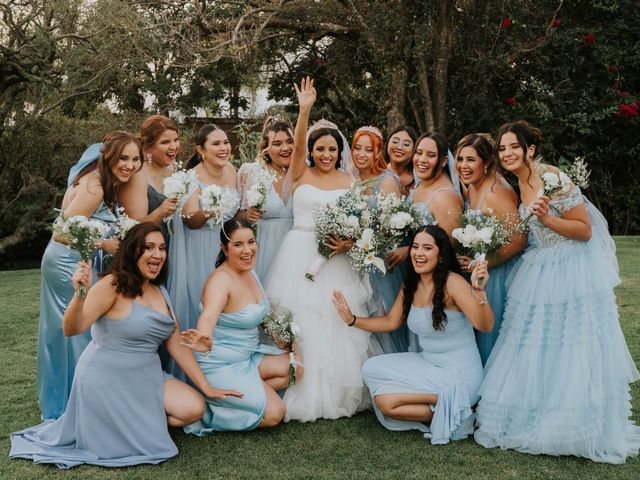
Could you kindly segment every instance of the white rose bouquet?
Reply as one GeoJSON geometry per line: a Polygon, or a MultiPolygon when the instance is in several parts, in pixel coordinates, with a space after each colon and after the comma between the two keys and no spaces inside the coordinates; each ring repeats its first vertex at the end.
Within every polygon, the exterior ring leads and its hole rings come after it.
{"type": "Polygon", "coordinates": [[[255,179],[255,181],[249,188],[247,192],[247,203],[248,207],[253,207],[262,212],[264,212],[265,204],[266,206],[267,197],[277,179],[277,176],[267,168],[261,168],[255,179]]]}
{"type": "Polygon", "coordinates": [[[272,307],[262,323],[263,328],[267,334],[276,344],[285,345],[289,352],[289,358],[290,364],[288,376],[289,380],[289,385],[296,382],[296,364],[294,350],[294,346],[300,330],[293,320],[293,315],[290,309],[277,305],[272,305],[272,307]]]}
{"type": "MultiPolygon", "coordinates": [[[[53,228],[54,233],[63,236],[68,242],[67,247],[76,249],[79,253],[82,260],[88,262],[97,248],[98,243],[109,230],[109,226],[97,220],[93,220],[81,215],[72,216],[68,218],[62,214],[54,221],[53,228]]],[[[86,290],[83,284],[79,289],[79,293],[82,298],[86,295],[86,290]]]]}
{"type": "Polygon", "coordinates": [[[377,221],[375,227],[375,234],[376,240],[379,246],[380,253],[385,254],[397,247],[400,243],[409,233],[425,223],[425,218],[419,209],[413,205],[408,204],[405,200],[405,197],[399,197],[393,193],[380,193],[376,196],[376,215],[377,221]]]}
{"type": "Polygon", "coordinates": [[[115,234],[120,240],[124,240],[126,235],[131,228],[139,223],[138,221],[129,217],[125,212],[124,208],[120,207],[117,210],[118,214],[115,226],[115,234]]]}
{"type": "MultiPolygon", "coordinates": [[[[179,210],[182,207],[184,202],[197,186],[197,175],[194,170],[184,170],[181,163],[177,163],[175,172],[163,180],[163,190],[166,197],[172,198],[177,200],[179,210]]],[[[173,234],[173,217],[169,216],[164,219],[170,234],[173,234]]]]}
{"type": "MultiPolygon", "coordinates": [[[[470,255],[473,255],[474,261],[485,261],[486,255],[494,253],[507,243],[513,231],[509,227],[506,219],[497,218],[490,210],[488,215],[479,210],[471,209],[463,213],[461,217],[461,227],[453,230],[452,236],[461,243],[470,255]]],[[[482,278],[479,285],[482,288],[482,278]]]]}
{"type": "Polygon", "coordinates": [[[218,224],[222,223],[224,215],[229,210],[234,207],[236,200],[229,190],[222,188],[214,184],[204,187],[200,193],[201,208],[209,218],[209,223],[212,228],[214,224],[218,224]]]}
{"type": "Polygon", "coordinates": [[[350,188],[334,202],[315,210],[315,233],[318,255],[307,270],[304,277],[313,282],[332,252],[325,244],[332,235],[343,239],[352,238],[359,238],[363,230],[371,225],[372,214],[367,211],[369,203],[364,193],[367,182],[355,182],[350,188]]]}

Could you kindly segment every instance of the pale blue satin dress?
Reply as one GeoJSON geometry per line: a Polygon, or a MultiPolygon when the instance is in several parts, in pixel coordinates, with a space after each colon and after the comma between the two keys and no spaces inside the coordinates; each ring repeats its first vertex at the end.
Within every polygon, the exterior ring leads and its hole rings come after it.
{"type": "MultiPolygon", "coordinates": [[[[64,313],[74,294],[71,279],[81,258],[78,251],[56,241],[52,238],[46,248],[41,261],[41,289],[39,327],[36,361],[36,382],[42,419],[56,419],[64,412],[71,389],[72,382],[77,361],[91,338],[89,331],[68,338],[62,334],[62,320],[64,313]]],[[[98,220],[110,226],[114,225],[116,218],[103,201],[90,218],[94,220],[98,220]]],[[[100,263],[94,258],[93,277],[96,282],[100,263]]]]}
{"type": "MultiPolygon", "coordinates": [[[[369,281],[372,289],[371,312],[373,316],[382,316],[388,314],[394,304],[404,279],[404,265],[396,265],[393,269],[387,269],[385,274],[376,269],[369,274],[369,281]]],[[[392,353],[408,351],[409,333],[407,328],[404,324],[400,328],[393,332],[374,333],[373,336],[377,339],[385,353],[392,353]]],[[[401,189],[399,177],[394,173],[388,170],[386,170],[378,176],[372,186],[373,193],[369,198],[369,203],[374,203],[376,199],[375,195],[379,194],[381,190],[381,183],[387,178],[393,178],[401,189]]]]}
{"type": "MultiPolygon", "coordinates": [[[[157,348],[176,330],[173,318],[132,300],[130,313],[123,318],[115,319],[102,316],[91,326],[91,341],[79,358],[67,407],[61,417],[12,434],[10,457],[31,459],[36,463],[51,463],[67,469],[84,463],[108,467],[121,467],[145,463],[156,464],[176,455],[178,451],[169,434],[164,405],[164,383],[167,377],[161,369],[157,348]]],[[[160,287],[169,307],[169,298],[164,288],[160,287]]]]}
{"type": "Polygon", "coordinates": [[[263,418],[267,403],[264,387],[258,368],[265,354],[277,355],[285,352],[276,347],[260,344],[258,328],[269,311],[270,305],[258,277],[253,273],[260,287],[263,298],[260,303],[247,305],[237,312],[221,313],[212,334],[213,345],[211,351],[207,354],[195,352],[196,358],[209,384],[222,389],[234,389],[244,394],[242,398],[229,396],[225,399],[207,399],[205,414],[200,420],[183,428],[185,432],[200,436],[208,435],[214,432],[251,430],[257,428],[263,418]]]}
{"type": "MultiPolygon", "coordinates": [[[[183,223],[181,212],[175,212],[173,219],[173,226],[174,230],[169,247],[169,271],[167,287],[182,330],[195,329],[200,312],[201,296],[204,285],[209,275],[214,271],[217,258],[220,251],[220,241],[221,224],[213,224],[206,222],[198,229],[190,229],[183,223]]],[[[236,204],[223,215],[223,222],[234,217],[239,207],[239,194],[235,188],[221,187],[232,192],[236,200],[236,204]]],[[[168,371],[180,379],[185,380],[185,375],[174,360],[170,359],[168,367],[168,371]]],[[[208,185],[199,182],[200,191],[208,185]]]]}
{"type": "MultiPolygon", "coordinates": [[[[256,262],[255,270],[260,280],[264,282],[269,274],[272,263],[278,252],[286,234],[291,230],[293,223],[292,201],[284,202],[273,186],[268,194],[263,216],[256,224],[257,238],[259,252],[256,262]]],[[[244,163],[238,171],[238,182],[241,195],[241,208],[247,208],[247,193],[249,189],[256,181],[261,168],[268,168],[256,163],[244,163]]]]}
{"type": "Polygon", "coordinates": [[[434,394],[438,397],[429,426],[421,422],[397,420],[384,415],[374,403],[374,410],[379,421],[390,430],[419,430],[434,444],[445,444],[452,440],[464,439],[473,433],[473,416],[472,407],[479,399],[478,393],[483,377],[482,365],[475,341],[473,328],[463,312],[445,309],[447,319],[443,332],[433,329],[432,308],[411,306],[407,321],[409,328],[420,340],[421,353],[410,352],[382,355],[370,358],[363,366],[363,377],[373,397],[385,394],[434,394]]]}
{"type": "MultiPolygon", "coordinates": [[[[542,225],[534,216],[529,223],[529,245],[512,270],[500,334],[485,367],[485,379],[480,391],[482,397],[477,408],[478,429],[475,433],[476,441],[486,447],[508,448],[531,454],[572,455],[585,457],[597,462],[624,463],[629,456],[636,456],[640,448],[640,428],[631,421],[631,400],[628,383],[639,380],[640,376],[627,347],[619,322],[614,287],[619,283],[615,247],[607,229],[606,221],[590,202],[582,197],[579,188],[575,187],[571,191],[551,200],[549,214],[555,216],[584,203],[591,222],[592,236],[589,241],[570,240],[542,225]]],[[[521,218],[527,214],[526,209],[520,205],[521,218]]]]}

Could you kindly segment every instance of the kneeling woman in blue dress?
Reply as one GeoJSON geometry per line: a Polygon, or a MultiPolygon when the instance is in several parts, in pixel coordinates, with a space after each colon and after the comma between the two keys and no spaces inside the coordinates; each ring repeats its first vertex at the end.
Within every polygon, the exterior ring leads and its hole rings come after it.
{"type": "Polygon", "coordinates": [[[144,463],[158,463],[176,455],[178,451],[168,432],[168,426],[182,426],[200,418],[204,411],[204,401],[196,390],[163,372],[157,351],[160,343],[165,342],[167,349],[202,392],[209,397],[242,396],[234,391],[217,389],[210,386],[199,368],[191,351],[180,345],[180,332],[166,291],[163,286],[167,271],[165,241],[160,227],[151,223],[143,223],[133,227],[126,236],[116,256],[110,273],[90,288],[91,266],[81,261],[72,279],[76,292],[81,284],[89,290],[85,298],[75,294],[64,316],[63,327],[65,335],[76,335],[91,327],[92,340],[79,358],[67,407],[61,417],[12,434],[10,457],[31,459],[36,463],[52,463],[61,468],[69,468],[81,464],[91,464],[109,467],[129,466],[144,463]]]}
{"type": "Polygon", "coordinates": [[[337,310],[347,325],[373,332],[388,332],[399,328],[405,320],[410,330],[418,336],[422,351],[381,355],[369,359],[363,366],[363,377],[374,399],[374,408],[379,421],[390,430],[420,430],[435,444],[444,444],[452,440],[462,439],[473,433],[473,414],[471,408],[479,399],[478,393],[483,377],[483,370],[474,335],[474,328],[480,331],[490,331],[493,325],[493,315],[484,291],[477,286],[479,278],[488,279],[487,262],[479,262],[472,275],[472,287],[459,273],[459,266],[447,233],[441,227],[431,225],[420,227],[412,238],[404,284],[388,316],[364,318],[353,315],[341,293],[336,291],[333,300],[337,310]]]}
{"type": "MultiPolygon", "coordinates": [[[[287,387],[290,362],[289,354],[276,347],[260,343],[258,328],[270,310],[270,303],[254,269],[258,250],[258,245],[250,223],[245,220],[231,219],[224,222],[220,231],[221,248],[216,264],[216,268],[206,281],[202,295],[202,310],[196,328],[183,332],[183,344],[193,349],[199,364],[209,381],[220,387],[236,388],[243,393],[243,398],[212,398],[207,401],[205,414],[201,419],[184,428],[185,432],[203,436],[214,432],[251,430],[260,427],[271,427],[281,423],[287,408],[277,392],[287,387]]],[[[301,378],[302,368],[298,367],[296,371],[296,380],[301,378]]]]}

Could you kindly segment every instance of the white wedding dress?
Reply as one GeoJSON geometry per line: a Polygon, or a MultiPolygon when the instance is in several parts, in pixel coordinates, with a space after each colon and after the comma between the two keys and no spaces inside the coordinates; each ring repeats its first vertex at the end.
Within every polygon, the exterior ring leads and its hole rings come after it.
{"type": "Polygon", "coordinates": [[[366,306],[371,294],[366,275],[363,279],[351,266],[349,259],[345,254],[338,254],[327,261],[313,282],[305,278],[305,273],[318,254],[314,232],[314,209],[337,199],[346,189],[324,190],[305,184],[295,189],[293,200],[294,227],[285,237],[266,282],[266,292],[271,302],[291,309],[300,331],[297,344],[304,368],[303,378],[287,389],[284,398],[287,409],[285,420],[313,421],[319,418],[333,419],[352,415],[370,406],[370,397],[362,378],[361,367],[369,356],[382,353],[382,349],[368,332],[346,325],[338,315],[332,302],[332,293],[334,289],[342,291],[353,313],[359,316],[369,316],[366,306]]]}

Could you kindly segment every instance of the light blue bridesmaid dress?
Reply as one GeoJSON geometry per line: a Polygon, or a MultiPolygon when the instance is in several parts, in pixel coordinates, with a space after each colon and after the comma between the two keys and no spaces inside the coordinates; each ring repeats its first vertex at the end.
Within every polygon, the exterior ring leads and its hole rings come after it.
{"type": "MultiPolygon", "coordinates": [[[[164,387],[165,375],[161,369],[157,348],[175,331],[174,319],[132,300],[130,313],[123,318],[115,319],[102,316],[91,327],[91,341],[79,359],[67,408],[58,420],[48,420],[36,426],[11,434],[10,457],[31,459],[36,463],[52,463],[61,468],[69,468],[82,464],[91,464],[108,467],[119,467],[147,463],[156,464],[176,455],[178,451],[169,434],[164,406],[164,387]]],[[[169,298],[164,288],[160,287],[169,307],[169,298]]]]}
{"type": "MultiPolygon", "coordinates": [[[[400,264],[391,269],[387,269],[385,274],[376,269],[369,274],[369,280],[372,291],[372,303],[371,314],[377,316],[386,315],[391,309],[399,292],[404,279],[404,265],[400,264]]],[[[409,332],[407,326],[403,325],[393,332],[374,333],[373,336],[377,339],[385,353],[394,353],[407,351],[409,343],[409,332]]],[[[381,183],[387,178],[393,178],[401,189],[399,177],[394,173],[388,170],[384,170],[376,179],[372,186],[373,193],[369,198],[369,202],[373,204],[381,190],[381,183]]]]}
{"type": "MultiPolygon", "coordinates": [[[[285,236],[292,228],[293,223],[292,200],[285,204],[273,186],[268,194],[263,216],[256,226],[259,249],[255,269],[261,281],[265,281],[269,273],[272,263],[278,252],[285,236]]],[[[244,163],[238,171],[238,183],[246,175],[245,183],[238,189],[242,191],[241,208],[247,208],[246,194],[251,185],[257,181],[257,176],[262,168],[269,168],[258,163],[244,163]]]]}
{"type": "MultiPolygon", "coordinates": [[[[220,240],[221,224],[212,225],[208,222],[198,229],[191,229],[183,223],[181,212],[177,211],[174,215],[173,222],[174,233],[169,246],[169,271],[167,287],[182,330],[195,329],[200,312],[201,296],[204,285],[209,275],[213,272],[220,249],[220,240]]],[[[235,188],[221,187],[234,195],[236,202],[233,207],[223,215],[223,222],[233,217],[239,208],[239,194],[235,188]]],[[[185,376],[175,361],[171,359],[167,370],[181,380],[186,380],[185,376]]],[[[200,191],[208,185],[199,182],[200,191]]]]}
{"type": "Polygon", "coordinates": [[[244,394],[243,399],[229,396],[225,399],[207,399],[206,410],[202,419],[185,427],[184,432],[202,436],[222,431],[238,431],[255,429],[261,422],[265,412],[267,401],[263,384],[258,368],[265,354],[277,355],[285,352],[275,347],[259,343],[258,328],[271,307],[257,275],[253,273],[260,287],[263,298],[259,304],[248,304],[237,312],[221,313],[212,334],[213,346],[211,351],[207,354],[195,352],[196,358],[209,384],[224,389],[234,389],[244,394]]]}
{"type": "MultiPolygon", "coordinates": [[[[78,251],[56,241],[52,238],[46,248],[41,261],[41,293],[38,341],[36,361],[36,380],[42,419],[57,419],[65,409],[70,392],[77,360],[91,339],[89,331],[67,338],[62,332],[62,320],[65,311],[74,294],[71,278],[80,260],[80,255],[78,251]]],[[[114,225],[116,218],[103,201],[90,219],[98,220],[110,226],[114,225]]],[[[100,262],[94,260],[93,276],[95,282],[100,271],[100,262]]]]}
{"type": "Polygon", "coordinates": [[[417,335],[422,349],[420,353],[411,352],[382,355],[370,358],[363,366],[363,377],[372,395],[411,393],[437,395],[438,399],[433,411],[433,416],[429,426],[421,422],[397,420],[386,416],[374,405],[376,415],[384,427],[396,431],[418,429],[434,444],[445,444],[452,440],[462,439],[473,433],[473,414],[471,407],[479,400],[478,392],[483,376],[482,366],[475,341],[473,328],[464,314],[458,311],[445,310],[447,320],[444,331],[436,331],[433,327],[431,307],[420,307],[412,306],[407,321],[410,330],[417,335]]]}
{"type": "MultiPolygon", "coordinates": [[[[501,331],[485,369],[485,380],[481,388],[481,398],[477,411],[478,429],[475,434],[476,441],[486,447],[510,448],[530,454],[576,455],[600,462],[624,463],[628,456],[637,455],[640,447],[640,428],[630,421],[631,407],[628,384],[640,378],[621,331],[613,288],[619,283],[614,246],[603,217],[581,194],[577,186],[571,191],[551,201],[549,213],[555,216],[584,203],[592,225],[592,238],[588,241],[571,240],[542,225],[535,217],[529,223],[529,245],[512,271],[501,331]]],[[[527,213],[521,204],[520,214],[523,218],[527,213]]]]}
{"type": "MultiPolygon", "coordinates": [[[[487,361],[499,334],[502,321],[507,294],[508,286],[507,280],[517,261],[520,255],[518,254],[500,265],[489,270],[489,280],[485,286],[486,294],[494,315],[494,323],[491,332],[485,332],[475,331],[476,339],[483,366],[487,361]]],[[[481,200],[477,209],[482,210],[489,190],[481,200]]],[[[469,202],[465,200],[464,205],[465,211],[469,209],[469,202]]],[[[466,273],[465,278],[470,281],[470,275],[466,273]]]]}

